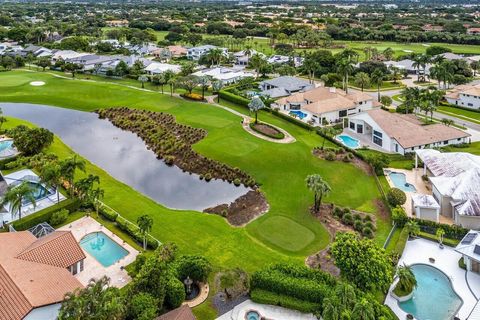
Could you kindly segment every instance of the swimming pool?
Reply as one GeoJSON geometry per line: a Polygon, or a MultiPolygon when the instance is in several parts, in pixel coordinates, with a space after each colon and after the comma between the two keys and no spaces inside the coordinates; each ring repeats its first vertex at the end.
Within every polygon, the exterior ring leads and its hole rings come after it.
{"type": "Polygon", "coordinates": [[[411,265],[411,267],[417,281],[417,286],[413,293],[412,298],[404,302],[399,302],[399,305],[402,310],[413,315],[417,320],[446,319],[452,319],[460,308],[463,302],[461,298],[456,294],[452,287],[450,280],[443,272],[432,266],[421,264],[411,265]]]}
{"type": "MultiPolygon", "coordinates": [[[[56,193],[52,190],[49,190],[39,183],[30,181],[27,181],[27,183],[30,187],[32,190],[32,194],[35,200],[37,201],[41,199],[45,198],[56,193]]],[[[25,197],[22,201],[22,205],[24,206],[30,204],[30,201],[27,199],[25,197]]]]}
{"type": "Polygon", "coordinates": [[[80,246],[97,260],[101,264],[105,267],[111,266],[112,265],[130,253],[118,244],[105,234],[102,232],[96,232],[86,235],[80,242],[80,246]]]}
{"type": "Polygon", "coordinates": [[[4,140],[0,141],[0,158],[5,158],[10,157],[16,154],[18,152],[17,151],[13,146],[13,140],[4,140]]]}
{"type": "Polygon", "coordinates": [[[408,192],[416,192],[416,187],[406,181],[406,175],[402,173],[395,172],[391,172],[388,174],[393,183],[395,187],[403,191],[408,192]]]}
{"type": "Polygon", "coordinates": [[[13,140],[2,140],[4,141],[0,141],[0,153],[7,149],[9,149],[13,148],[13,140]]]}
{"type": "Polygon", "coordinates": [[[290,115],[298,117],[301,121],[302,120],[309,115],[299,110],[292,110],[288,113],[290,113],[290,115]]]}
{"type": "Polygon", "coordinates": [[[352,149],[358,148],[359,146],[359,140],[358,140],[347,135],[339,135],[338,137],[337,135],[337,140],[338,140],[344,144],[346,146],[352,149]]]}

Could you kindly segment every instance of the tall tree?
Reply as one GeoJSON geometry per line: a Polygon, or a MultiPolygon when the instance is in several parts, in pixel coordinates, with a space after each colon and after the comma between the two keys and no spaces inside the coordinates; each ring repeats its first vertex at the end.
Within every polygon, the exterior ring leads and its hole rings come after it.
{"type": "Polygon", "coordinates": [[[307,188],[314,193],[314,208],[315,212],[318,212],[320,208],[322,201],[323,197],[327,195],[331,190],[331,188],[329,184],[318,174],[314,174],[307,176],[306,181],[307,188]]]}
{"type": "Polygon", "coordinates": [[[69,183],[70,196],[74,197],[74,181],[77,170],[85,172],[85,168],[86,164],[85,160],[81,159],[77,155],[73,155],[73,156],[63,160],[60,163],[60,168],[62,173],[62,177],[69,183]]]}
{"type": "Polygon", "coordinates": [[[379,68],[375,69],[371,76],[371,82],[375,85],[377,86],[377,98],[379,102],[380,100],[380,88],[383,83],[385,76],[384,72],[380,69],[379,68]]]}
{"type": "Polygon", "coordinates": [[[29,201],[35,208],[36,204],[36,199],[34,195],[34,191],[29,182],[24,181],[19,185],[10,186],[5,193],[1,202],[1,205],[4,206],[8,204],[10,205],[10,211],[13,217],[18,216],[20,221],[22,217],[22,208],[24,200],[29,201]]]}
{"type": "Polygon", "coordinates": [[[138,80],[141,84],[142,89],[144,89],[144,85],[146,81],[147,82],[148,81],[148,77],[145,75],[143,74],[139,76],[138,79],[138,80]]]}
{"type": "Polygon", "coordinates": [[[355,75],[354,82],[357,87],[360,87],[362,92],[363,92],[365,87],[369,87],[370,85],[370,77],[367,73],[363,72],[359,72],[355,75]]]}
{"type": "Polygon", "coordinates": [[[266,107],[260,97],[256,96],[254,96],[251,101],[248,105],[250,111],[255,113],[255,124],[259,123],[258,122],[258,111],[266,107]]]}
{"type": "Polygon", "coordinates": [[[55,162],[50,162],[43,166],[42,167],[39,174],[40,179],[49,187],[53,187],[57,194],[57,203],[61,202],[60,201],[60,190],[59,190],[63,180],[62,177],[62,173],[61,168],[58,162],[54,161],[55,162]]]}
{"type": "Polygon", "coordinates": [[[141,234],[142,232],[143,238],[143,249],[146,250],[147,244],[147,239],[148,233],[151,229],[153,225],[153,220],[151,216],[147,215],[143,215],[137,218],[137,226],[138,224],[141,234]]]}

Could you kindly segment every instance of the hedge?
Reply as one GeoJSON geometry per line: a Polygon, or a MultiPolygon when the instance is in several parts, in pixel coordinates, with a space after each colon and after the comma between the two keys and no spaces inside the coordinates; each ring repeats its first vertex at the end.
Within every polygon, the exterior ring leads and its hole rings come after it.
{"type": "Polygon", "coordinates": [[[242,106],[248,107],[248,105],[250,102],[250,100],[246,98],[236,95],[228,91],[228,89],[223,89],[225,90],[221,90],[218,94],[221,100],[222,99],[238,104],[242,106]]]}
{"type": "Polygon", "coordinates": [[[279,110],[271,109],[266,109],[266,110],[271,112],[274,115],[285,120],[301,127],[310,131],[314,130],[314,127],[310,125],[309,124],[297,119],[278,111],[279,110]]]}
{"type": "MultiPolygon", "coordinates": [[[[452,239],[445,237],[444,236],[442,243],[445,245],[452,247],[456,247],[460,241],[461,240],[456,239],[452,239]]],[[[436,236],[429,233],[423,232],[421,231],[418,235],[419,237],[436,242],[438,242],[438,238],[436,236]]]]}
{"type": "Polygon", "coordinates": [[[4,170],[9,168],[6,168],[6,166],[7,164],[16,160],[18,156],[18,154],[16,155],[15,156],[0,160],[0,170],[4,170]]]}
{"type": "Polygon", "coordinates": [[[437,223],[433,221],[420,219],[416,218],[409,218],[409,219],[417,222],[420,227],[421,231],[434,235],[435,235],[438,228],[442,228],[445,232],[444,237],[457,240],[461,240],[470,230],[457,225],[452,225],[437,223]]]}
{"type": "Polygon", "coordinates": [[[100,215],[101,215],[108,220],[114,222],[116,221],[119,214],[112,209],[109,209],[111,208],[105,206],[101,206],[98,211],[100,215]]]}
{"type": "Polygon", "coordinates": [[[251,300],[257,303],[273,305],[296,310],[306,313],[313,313],[321,309],[321,305],[317,303],[310,302],[271,292],[259,289],[255,289],[250,292],[250,296],[251,300]]]}
{"type": "Polygon", "coordinates": [[[23,231],[35,226],[40,223],[45,222],[49,222],[51,217],[55,212],[65,209],[72,213],[78,210],[80,206],[80,200],[70,198],[52,206],[39,211],[20,220],[13,222],[13,227],[18,231],[23,231]]]}

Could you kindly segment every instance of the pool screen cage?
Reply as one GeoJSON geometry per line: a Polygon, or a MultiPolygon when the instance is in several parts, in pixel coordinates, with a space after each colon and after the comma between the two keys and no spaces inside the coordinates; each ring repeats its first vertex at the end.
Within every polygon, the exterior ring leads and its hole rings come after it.
{"type": "Polygon", "coordinates": [[[29,229],[30,232],[37,238],[39,238],[49,234],[55,231],[55,229],[46,222],[43,222],[29,229]]]}

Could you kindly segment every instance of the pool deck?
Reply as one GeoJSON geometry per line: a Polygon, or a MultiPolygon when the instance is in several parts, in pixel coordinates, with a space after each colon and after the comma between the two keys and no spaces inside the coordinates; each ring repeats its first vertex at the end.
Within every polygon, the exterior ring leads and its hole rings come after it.
{"type": "Polygon", "coordinates": [[[282,307],[270,305],[260,304],[254,302],[250,300],[246,300],[240,304],[235,307],[230,311],[217,318],[216,320],[246,320],[245,314],[250,311],[255,311],[259,313],[262,319],[277,320],[317,320],[317,318],[311,314],[306,314],[295,310],[287,309],[282,307]]]}
{"type": "MultiPolygon", "coordinates": [[[[440,250],[438,243],[423,239],[408,240],[398,265],[426,264],[435,267],[445,273],[451,280],[454,290],[462,299],[463,303],[457,314],[461,319],[467,319],[470,313],[477,303],[477,297],[472,293],[471,288],[476,292],[480,292],[480,276],[473,274],[462,269],[458,265],[458,261],[461,257],[460,253],[455,252],[453,248],[446,246],[440,250]],[[434,258],[435,262],[431,263],[428,258],[434,258]]],[[[396,299],[389,294],[394,288],[393,284],[390,288],[384,303],[389,306],[400,319],[405,319],[407,314],[399,306],[396,299]]]]}
{"type": "Polygon", "coordinates": [[[98,279],[104,276],[110,277],[110,285],[120,288],[126,285],[131,279],[126,271],[121,269],[134,261],[139,252],[125,242],[94,219],[86,216],[58,229],[59,230],[64,230],[71,231],[78,242],[85,236],[93,232],[103,232],[114,241],[130,253],[114,264],[108,267],[105,267],[98,262],[94,257],[84,250],[86,257],[84,264],[84,270],[75,276],[83,285],[87,285],[91,278],[98,279]]]}

